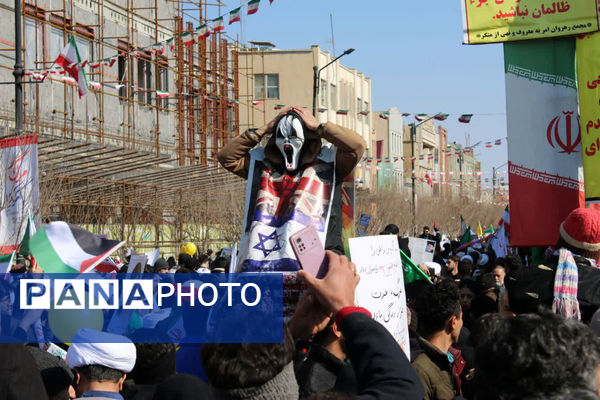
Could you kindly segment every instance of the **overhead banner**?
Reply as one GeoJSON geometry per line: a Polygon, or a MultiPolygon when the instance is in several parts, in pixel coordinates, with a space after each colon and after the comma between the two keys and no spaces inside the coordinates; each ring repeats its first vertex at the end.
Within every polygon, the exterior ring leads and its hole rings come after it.
{"type": "Polygon", "coordinates": [[[576,52],[580,118],[581,131],[582,153],[585,183],[585,199],[588,204],[595,203],[600,204],[600,33],[596,33],[579,37],[576,41],[576,52]]]}
{"type": "Polygon", "coordinates": [[[5,254],[13,251],[18,245],[25,232],[30,214],[35,212],[37,207],[39,186],[38,178],[37,135],[28,135],[0,140],[0,254],[5,254]]]}
{"type": "Polygon", "coordinates": [[[598,16],[598,0],[555,1],[543,0],[462,0],[464,44],[482,44],[573,35],[598,31],[599,27],[598,16]]]}
{"type": "Polygon", "coordinates": [[[514,246],[541,246],[554,245],[558,237],[559,226],[570,211],[584,204],[584,187],[581,163],[581,138],[578,117],[577,91],[575,77],[575,38],[556,38],[551,39],[504,44],[509,172],[509,196],[511,219],[510,244],[514,246]]]}

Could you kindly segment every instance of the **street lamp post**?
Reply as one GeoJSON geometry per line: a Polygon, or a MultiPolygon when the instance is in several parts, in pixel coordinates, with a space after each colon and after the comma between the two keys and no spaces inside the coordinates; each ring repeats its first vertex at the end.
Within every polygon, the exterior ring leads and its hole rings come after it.
{"type": "Polygon", "coordinates": [[[496,170],[508,164],[508,162],[505,163],[497,167],[493,167],[493,171],[492,184],[493,184],[492,189],[492,201],[495,202],[496,200],[496,170]]]}
{"type": "Polygon", "coordinates": [[[350,49],[345,50],[341,55],[335,58],[323,67],[319,69],[317,65],[313,66],[313,104],[312,111],[314,116],[316,117],[316,104],[317,96],[319,89],[319,83],[320,75],[321,71],[327,67],[335,62],[342,57],[353,52],[356,49],[352,48],[348,48],[350,49]]]}
{"type": "Polygon", "coordinates": [[[415,164],[415,152],[414,148],[416,136],[417,127],[432,119],[441,114],[439,113],[435,115],[427,118],[419,122],[419,124],[414,123],[410,124],[411,128],[411,178],[412,200],[412,210],[413,234],[416,234],[416,228],[417,230],[416,221],[416,211],[417,213],[416,203],[417,197],[416,193],[416,189],[415,164]]]}

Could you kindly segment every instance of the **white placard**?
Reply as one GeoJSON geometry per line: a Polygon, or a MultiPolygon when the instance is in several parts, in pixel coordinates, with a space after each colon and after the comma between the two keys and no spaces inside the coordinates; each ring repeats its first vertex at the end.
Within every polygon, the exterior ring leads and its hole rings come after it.
{"type": "Polygon", "coordinates": [[[145,271],[145,267],[147,263],[147,259],[148,259],[146,255],[131,255],[130,260],[128,265],[127,274],[136,273],[144,273],[145,271]],[[139,263],[140,267],[136,271],[136,268],[139,263]]]}
{"type": "Polygon", "coordinates": [[[402,265],[396,235],[384,235],[382,236],[361,237],[349,239],[350,252],[352,261],[356,264],[357,271],[360,276],[360,281],[356,291],[356,301],[359,306],[365,308],[371,312],[374,319],[382,324],[394,337],[401,346],[410,360],[410,353],[406,301],[402,265]]]}
{"type": "Polygon", "coordinates": [[[432,262],[435,250],[436,241],[424,239],[413,237],[409,237],[409,248],[411,252],[411,259],[416,265],[423,264],[427,262],[432,262]]]}

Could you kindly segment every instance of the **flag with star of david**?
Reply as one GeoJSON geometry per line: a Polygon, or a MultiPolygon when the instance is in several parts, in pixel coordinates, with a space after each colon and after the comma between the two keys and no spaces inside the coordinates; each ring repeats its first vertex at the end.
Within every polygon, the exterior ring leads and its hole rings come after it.
{"type": "Polygon", "coordinates": [[[290,236],[307,226],[311,225],[315,227],[323,244],[325,242],[335,179],[335,148],[324,146],[321,151],[320,156],[315,162],[294,173],[281,172],[274,169],[261,157],[254,159],[248,179],[248,185],[244,229],[240,246],[239,265],[237,270],[242,272],[271,271],[298,271],[300,267],[289,241],[290,236]]]}

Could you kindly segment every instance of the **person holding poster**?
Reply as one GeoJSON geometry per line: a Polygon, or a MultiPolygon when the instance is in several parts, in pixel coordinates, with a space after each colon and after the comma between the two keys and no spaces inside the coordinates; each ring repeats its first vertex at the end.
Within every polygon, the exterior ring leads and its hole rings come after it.
{"type": "Polygon", "coordinates": [[[289,237],[310,224],[315,227],[325,248],[343,253],[342,232],[342,182],[352,171],[364,152],[366,144],[359,134],[330,122],[321,123],[306,110],[298,107],[290,107],[285,109],[264,127],[247,130],[227,144],[218,154],[219,163],[229,171],[248,180],[242,237],[239,249],[238,270],[243,272],[270,271],[296,271],[301,268],[289,243],[289,237]],[[266,145],[253,149],[264,138],[268,138],[266,145]]]}

